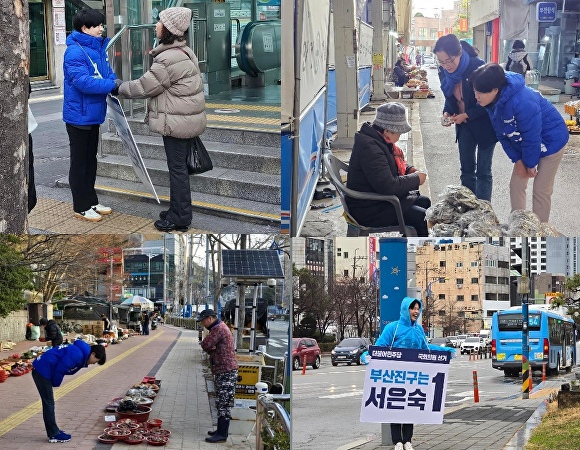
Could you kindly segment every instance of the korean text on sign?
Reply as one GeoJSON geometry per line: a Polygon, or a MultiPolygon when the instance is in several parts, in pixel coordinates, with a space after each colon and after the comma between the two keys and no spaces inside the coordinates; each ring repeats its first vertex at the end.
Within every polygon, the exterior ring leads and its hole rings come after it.
{"type": "Polygon", "coordinates": [[[360,418],[361,422],[389,423],[441,424],[443,420],[448,373],[451,356],[449,352],[443,351],[393,348],[370,346],[369,353],[372,359],[366,368],[360,418]]]}

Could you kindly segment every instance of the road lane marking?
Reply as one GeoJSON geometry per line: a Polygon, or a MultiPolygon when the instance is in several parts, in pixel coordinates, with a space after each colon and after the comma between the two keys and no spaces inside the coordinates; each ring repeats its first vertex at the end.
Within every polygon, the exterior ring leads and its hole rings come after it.
{"type": "MultiPolygon", "coordinates": [[[[129,355],[140,349],[151,341],[160,337],[165,332],[161,331],[150,338],[144,341],[131,349],[126,351],[109,361],[104,365],[98,366],[58,388],[54,389],[54,398],[55,402],[83,384],[84,383],[125,358],[129,355]]],[[[41,401],[38,400],[23,408],[19,411],[9,416],[0,422],[0,437],[42,411],[41,401]]]]}
{"type": "Polygon", "coordinates": [[[339,394],[336,394],[323,396],[319,396],[318,398],[323,399],[333,399],[350,397],[355,396],[362,396],[363,392],[363,390],[360,390],[356,391],[339,394]]]}

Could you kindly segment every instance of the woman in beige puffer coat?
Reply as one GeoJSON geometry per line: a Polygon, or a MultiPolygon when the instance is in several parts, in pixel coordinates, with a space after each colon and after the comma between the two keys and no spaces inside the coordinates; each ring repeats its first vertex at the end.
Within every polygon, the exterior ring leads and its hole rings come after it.
{"type": "Polygon", "coordinates": [[[151,130],[162,135],[166,154],[170,178],[170,209],[160,213],[160,219],[153,224],[160,232],[187,231],[192,219],[192,212],[190,182],[186,162],[192,138],[202,134],[206,126],[204,87],[196,54],[185,44],[185,34],[189,26],[192,14],[190,9],[181,7],[173,7],[160,12],[156,32],[159,43],[150,53],[154,58],[150,70],[137,80],[122,83],[118,90],[119,95],[126,98],[150,98],[146,120],[151,130]]]}

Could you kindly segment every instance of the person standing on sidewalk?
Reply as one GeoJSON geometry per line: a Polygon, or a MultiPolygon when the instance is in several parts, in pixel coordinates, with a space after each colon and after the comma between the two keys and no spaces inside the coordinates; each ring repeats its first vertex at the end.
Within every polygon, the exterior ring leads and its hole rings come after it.
{"type": "Polygon", "coordinates": [[[60,346],[63,342],[63,337],[60,328],[57,323],[53,319],[49,320],[45,318],[41,318],[39,322],[40,326],[44,326],[45,330],[45,337],[46,341],[50,341],[52,347],[56,347],[60,346]]]}
{"type": "Polygon", "coordinates": [[[162,135],[166,154],[170,181],[170,206],[168,211],[162,211],[159,215],[160,219],[154,222],[156,229],[163,232],[186,231],[192,222],[192,212],[190,180],[186,162],[187,156],[191,149],[193,138],[202,134],[206,127],[204,87],[197,57],[186,44],[186,35],[191,21],[192,13],[191,9],[183,7],[171,7],[160,12],[155,32],[160,43],[149,52],[153,57],[151,68],[139,79],[123,83],[119,89],[119,95],[126,98],[150,98],[146,119],[151,130],[162,135]]]}
{"type": "Polygon", "coordinates": [[[73,375],[82,368],[95,363],[102,365],[106,362],[106,356],[105,347],[100,345],[90,346],[82,340],[77,340],[72,344],[59,347],[54,347],[37,357],[33,362],[32,377],[41,397],[43,417],[47,435],[50,443],[69,442],[72,436],[60,429],[56,422],[53,388],[60,386],[65,375],[73,375]]]}
{"type": "Polygon", "coordinates": [[[147,311],[143,311],[141,318],[142,330],[142,334],[145,335],[149,335],[149,327],[150,319],[149,315],[147,311]]]}
{"type": "Polygon", "coordinates": [[[224,322],[219,319],[213,309],[206,309],[200,313],[198,320],[205,328],[209,330],[209,334],[202,340],[201,345],[202,349],[209,354],[210,365],[214,379],[216,394],[216,405],[218,413],[218,422],[216,430],[207,432],[211,436],[204,440],[211,443],[225,442],[227,440],[232,408],[234,403],[234,397],[238,374],[238,368],[233,337],[231,330],[224,322]]]}
{"type": "Polygon", "coordinates": [[[469,80],[472,72],[478,67],[486,63],[477,57],[477,53],[473,47],[465,41],[460,41],[454,34],[448,34],[438,39],[433,50],[439,62],[439,76],[441,83],[441,88],[445,97],[442,125],[447,127],[455,123],[456,140],[458,144],[461,176],[461,184],[469,189],[480,199],[490,201],[492,193],[492,158],[497,139],[488,116],[483,108],[477,103],[469,80]]]}
{"type": "MultiPolygon", "coordinates": [[[[385,326],[381,334],[375,343],[375,346],[422,349],[445,350],[454,354],[455,350],[444,347],[428,344],[422,324],[416,322],[422,311],[422,304],[419,299],[408,297],[404,297],[401,303],[400,312],[400,319],[385,326]]],[[[397,423],[390,424],[391,430],[391,435],[396,450],[413,450],[412,441],[414,425],[410,423],[401,424],[397,423]]]]}
{"type": "MultiPolygon", "coordinates": [[[[428,236],[428,230],[424,212],[432,205],[430,199],[415,192],[426,181],[427,173],[418,171],[405,161],[403,151],[396,145],[402,133],[410,132],[411,128],[407,120],[405,106],[398,102],[390,102],[379,106],[373,123],[364,123],[355,137],[354,144],[350,158],[347,187],[355,191],[376,193],[387,195],[395,195],[399,198],[405,224],[415,228],[418,236],[428,236]]],[[[377,227],[395,225],[397,221],[394,207],[389,202],[374,200],[363,200],[347,197],[346,201],[350,212],[355,220],[362,225],[377,227]]]]}
{"type": "Polygon", "coordinates": [[[556,108],[538,92],[525,85],[524,78],[512,72],[506,72],[498,63],[488,63],[472,73],[472,83],[476,99],[488,113],[498,138],[505,152],[514,164],[510,184],[511,211],[526,209],[526,191],[529,179],[533,178],[532,210],[543,224],[549,222],[551,207],[551,199],[556,174],[565,151],[565,146],[569,139],[569,133],[563,118],[556,108]]]}
{"type": "Polygon", "coordinates": [[[97,152],[101,125],[105,120],[107,108],[106,96],[117,88],[120,83],[109,64],[106,48],[109,39],[102,36],[105,17],[98,11],[91,9],[81,9],[73,19],[74,30],[66,39],[67,48],[64,54],[64,85],[63,118],[69,138],[70,156],[69,182],[73,200],[74,217],[94,222],[102,220],[102,216],[112,213],[111,208],[100,204],[95,189],[97,162],[97,152]]]}

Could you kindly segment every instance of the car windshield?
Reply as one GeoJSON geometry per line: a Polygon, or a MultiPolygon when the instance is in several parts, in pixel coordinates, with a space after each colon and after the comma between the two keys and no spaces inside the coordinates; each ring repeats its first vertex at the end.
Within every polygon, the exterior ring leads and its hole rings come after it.
{"type": "Polygon", "coordinates": [[[433,338],[431,341],[431,343],[440,345],[442,344],[446,344],[447,342],[447,338],[433,338]]]}
{"type": "Polygon", "coordinates": [[[464,341],[468,343],[478,342],[481,340],[477,337],[469,337],[464,341]]]}
{"type": "Polygon", "coordinates": [[[353,338],[347,338],[349,339],[345,339],[338,344],[338,347],[357,347],[363,342],[359,339],[353,338]]]}
{"type": "Polygon", "coordinates": [[[302,340],[300,339],[292,339],[292,348],[297,348],[299,343],[302,340]]]}
{"type": "Polygon", "coordinates": [[[467,336],[465,335],[459,335],[458,334],[457,339],[461,339],[462,340],[466,339],[467,336]]]}

